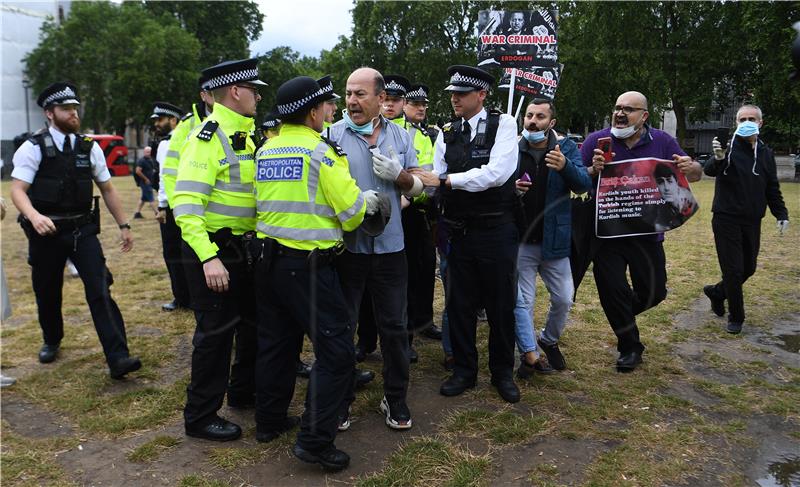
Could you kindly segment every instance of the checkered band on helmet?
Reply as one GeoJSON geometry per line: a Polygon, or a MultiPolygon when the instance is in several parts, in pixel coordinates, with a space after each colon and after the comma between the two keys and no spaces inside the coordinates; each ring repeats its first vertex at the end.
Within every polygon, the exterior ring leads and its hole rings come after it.
{"type": "Polygon", "coordinates": [[[47,97],[43,102],[43,106],[46,106],[52,103],[61,99],[65,99],[76,98],[77,94],[69,87],[67,87],[60,91],[54,93],[47,97]]]}
{"type": "Polygon", "coordinates": [[[332,92],[333,92],[333,84],[334,83],[330,82],[320,88],[320,93],[325,94],[332,92]]]}
{"type": "Polygon", "coordinates": [[[405,94],[406,92],[406,88],[402,85],[398,83],[394,80],[391,80],[390,82],[385,85],[385,89],[392,90],[396,90],[401,92],[405,94]]]}
{"type": "Polygon", "coordinates": [[[262,127],[265,128],[273,128],[281,124],[281,121],[278,119],[274,119],[272,120],[268,120],[264,122],[263,121],[262,127]]]}
{"type": "Polygon", "coordinates": [[[240,82],[249,81],[258,79],[258,70],[254,68],[255,69],[248,69],[224,74],[210,78],[204,83],[203,88],[205,90],[213,90],[217,88],[234,84],[240,82]]]}
{"type": "MultiPolygon", "coordinates": [[[[325,88],[321,88],[315,92],[300,99],[286,104],[281,105],[277,105],[278,112],[283,115],[291,114],[298,111],[314,99],[320,97],[326,93],[325,88]]],[[[332,90],[332,84],[331,87],[332,90]]]]}
{"type": "Polygon", "coordinates": [[[476,87],[483,90],[490,90],[490,83],[486,81],[473,77],[461,75],[459,72],[455,72],[452,76],[450,80],[450,84],[458,86],[471,86],[476,87]]]}
{"type": "Polygon", "coordinates": [[[410,99],[413,98],[427,98],[428,96],[427,94],[422,87],[419,87],[415,90],[409,91],[406,96],[406,97],[410,99]]]}
{"type": "Polygon", "coordinates": [[[153,112],[154,115],[163,116],[169,116],[178,118],[182,118],[183,114],[177,111],[166,108],[159,106],[155,106],[153,112]]]}

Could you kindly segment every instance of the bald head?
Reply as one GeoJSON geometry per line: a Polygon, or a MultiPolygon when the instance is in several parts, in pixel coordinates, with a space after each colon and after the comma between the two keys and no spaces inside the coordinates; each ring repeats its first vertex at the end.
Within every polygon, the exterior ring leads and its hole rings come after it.
{"type": "Polygon", "coordinates": [[[384,80],[380,72],[370,67],[361,67],[352,72],[347,81],[347,85],[353,84],[357,84],[361,86],[365,86],[372,83],[374,87],[374,94],[377,95],[384,90],[385,86],[384,80]]]}
{"type": "Polygon", "coordinates": [[[646,109],[648,109],[648,102],[646,97],[642,93],[635,91],[629,91],[620,95],[617,100],[617,105],[628,106],[634,106],[646,109]]]}

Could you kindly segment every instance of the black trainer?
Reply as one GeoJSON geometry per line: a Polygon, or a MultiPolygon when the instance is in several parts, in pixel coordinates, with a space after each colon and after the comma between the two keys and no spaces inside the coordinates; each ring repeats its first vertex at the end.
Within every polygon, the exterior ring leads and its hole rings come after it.
{"type": "Polygon", "coordinates": [[[717,296],[714,291],[715,287],[714,285],[707,285],[703,287],[704,293],[710,301],[712,310],[716,315],[721,317],[725,315],[725,300],[717,296]]]}
{"type": "Polygon", "coordinates": [[[318,452],[307,450],[296,443],[293,448],[293,454],[299,459],[308,463],[317,463],[321,465],[326,469],[332,471],[337,471],[345,469],[349,465],[350,459],[349,455],[332,445],[318,452]]]}
{"type": "Polygon", "coordinates": [[[393,429],[400,430],[410,429],[412,426],[412,421],[410,412],[406,404],[405,400],[402,399],[389,402],[384,395],[380,405],[380,410],[384,413],[386,425],[393,429]]]}
{"type": "Polygon", "coordinates": [[[117,380],[123,379],[126,374],[139,370],[141,367],[141,361],[136,357],[125,357],[115,361],[109,365],[110,378],[117,380]]]}
{"type": "Polygon", "coordinates": [[[550,365],[556,370],[562,370],[566,369],[566,365],[564,357],[559,348],[557,343],[550,345],[544,343],[539,339],[536,340],[539,347],[545,354],[550,365]]]}
{"type": "Polygon", "coordinates": [[[555,371],[550,365],[544,356],[540,356],[533,364],[530,364],[523,358],[517,371],[517,375],[519,378],[526,379],[531,377],[535,374],[553,374],[555,371]]]}

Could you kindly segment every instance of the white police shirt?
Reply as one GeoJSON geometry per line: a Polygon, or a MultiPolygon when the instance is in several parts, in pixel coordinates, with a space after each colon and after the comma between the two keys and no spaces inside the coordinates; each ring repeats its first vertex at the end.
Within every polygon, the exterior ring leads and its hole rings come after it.
{"type": "MultiPolygon", "coordinates": [[[[32,185],[42,159],[42,149],[27,139],[19,148],[15,153],[13,157],[13,162],[14,168],[11,175],[13,179],[17,179],[32,185]]],[[[111,176],[106,164],[106,160],[102,150],[96,142],[93,142],[90,157],[93,179],[98,183],[102,183],[110,180],[111,176]]],[[[59,151],[63,151],[65,135],[56,128],[52,126],[48,129],[53,139],[55,146],[59,151]]],[[[76,134],[69,134],[71,145],[74,152],[76,149],[75,141],[76,139],[76,134]]]]}
{"type": "MultiPolygon", "coordinates": [[[[169,146],[171,139],[171,138],[160,141],[156,151],[156,161],[159,165],[159,188],[157,193],[158,205],[159,208],[164,208],[168,207],[168,199],[165,190],[165,186],[163,182],[164,166],[164,162],[167,156],[169,146]]],[[[174,130],[169,133],[170,137],[174,130]]]]}
{"type": "MultiPolygon", "coordinates": [[[[494,144],[490,152],[489,162],[479,168],[474,168],[462,173],[448,174],[452,189],[464,190],[470,192],[478,192],[502,185],[508,180],[517,169],[518,155],[517,125],[515,120],[511,115],[501,114],[494,144]]],[[[436,140],[434,152],[434,171],[438,174],[447,174],[447,164],[444,158],[446,147],[443,138],[443,131],[440,130],[436,140]]],[[[477,135],[477,126],[480,120],[487,119],[488,115],[486,110],[482,109],[479,113],[469,119],[471,141],[477,135]]]]}

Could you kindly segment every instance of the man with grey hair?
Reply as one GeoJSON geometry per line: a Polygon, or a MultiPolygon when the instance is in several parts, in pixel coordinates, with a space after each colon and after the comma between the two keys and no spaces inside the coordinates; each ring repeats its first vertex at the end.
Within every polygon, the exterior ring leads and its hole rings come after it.
{"type": "Polygon", "coordinates": [[[754,105],[743,105],[737,112],[737,128],[726,150],[716,137],[712,143],[715,156],[705,164],[705,174],[716,178],[713,205],[712,227],[722,280],[715,284],[704,286],[704,292],[711,302],[712,311],[719,316],[725,315],[725,300],[728,300],[729,312],[726,330],[734,335],[740,332],[745,318],[742,287],[745,281],[755,273],[760,243],[761,220],[765,214],[767,206],[776,219],[779,232],[782,236],[788,226],[788,213],[781,194],[773,151],[758,136],[763,123],[761,108],[754,105]]]}
{"type": "MultiPolygon", "coordinates": [[[[421,193],[423,186],[419,178],[407,170],[418,166],[413,142],[405,130],[381,116],[380,112],[386,96],[383,76],[375,69],[364,67],[354,71],[347,80],[345,100],[347,108],[342,120],[330,127],[330,137],[347,154],[350,172],[362,191],[373,190],[382,195],[388,195],[391,208],[388,221],[381,235],[370,235],[362,226],[344,236],[346,248],[336,262],[344,295],[353,321],[357,320],[363,293],[368,289],[380,339],[383,358],[384,395],[381,405],[388,427],[395,429],[407,429],[412,426],[411,415],[406,403],[409,375],[409,347],[406,326],[407,268],[400,212],[400,198],[402,194],[413,197],[421,193]]],[[[345,429],[349,424],[347,406],[341,413],[340,429],[345,429]]],[[[346,405],[351,404],[354,397],[352,383],[346,405]]]]}

